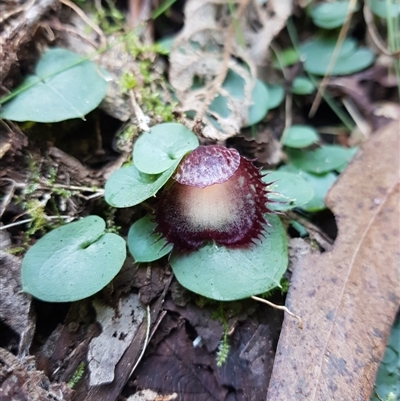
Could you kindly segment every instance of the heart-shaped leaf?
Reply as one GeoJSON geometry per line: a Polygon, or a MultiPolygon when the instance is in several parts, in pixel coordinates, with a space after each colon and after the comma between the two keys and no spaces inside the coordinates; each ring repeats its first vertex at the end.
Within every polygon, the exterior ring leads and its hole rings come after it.
{"type": "Polygon", "coordinates": [[[42,55],[35,69],[35,74],[28,76],[14,92],[1,100],[1,104],[6,102],[0,112],[1,118],[17,121],[33,121],[47,123],[57,122],[74,118],[82,118],[97,107],[105,96],[107,89],[107,83],[103,77],[107,73],[104,71],[100,72],[100,68],[92,62],[70,51],[59,48],[52,48],[42,55]]]}
{"type": "Polygon", "coordinates": [[[128,249],[136,262],[150,262],[159,259],[169,253],[172,249],[172,244],[167,244],[164,238],[160,238],[160,234],[154,233],[156,225],[149,216],[145,216],[134,223],[130,228],[127,239],[128,249]]]}
{"type": "Polygon", "coordinates": [[[302,148],[307,147],[318,141],[319,137],[317,131],[313,127],[305,125],[293,125],[286,129],[283,134],[282,141],[283,145],[294,148],[302,148]]]}
{"type": "MultiPolygon", "coordinates": [[[[330,64],[331,59],[334,52],[337,40],[334,38],[316,38],[308,41],[300,46],[300,50],[303,58],[305,59],[304,64],[304,69],[311,74],[320,75],[325,75],[330,64]]],[[[350,38],[346,38],[341,45],[334,67],[329,71],[333,75],[345,75],[357,72],[371,65],[374,60],[374,55],[368,48],[356,48],[356,42],[350,38]]]]}
{"type": "Polygon", "coordinates": [[[298,169],[313,173],[320,174],[335,170],[351,159],[357,150],[357,148],[346,148],[335,145],[324,145],[317,149],[313,150],[309,150],[287,149],[287,153],[292,164],[298,169]]]}
{"type": "Polygon", "coordinates": [[[229,301],[241,299],[260,294],[280,285],[280,280],[286,269],[288,264],[286,235],[279,218],[275,215],[266,215],[272,227],[268,227],[264,238],[251,246],[243,249],[238,248],[234,249],[208,244],[193,252],[185,253],[173,252],[170,262],[173,271],[180,284],[191,291],[206,297],[223,301],[229,301]]]}
{"type": "Polygon", "coordinates": [[[160,174],[153,175],[142,173],[133,165],[121,168],[116,171],[110,176],[105,185],[105,199],[110,206],[121,208],[134,206],[155,195],[158,191],[168,180],[174,172],[179,162],[179,160],[167,170],[160,174]]]}
{"type": "Polygon", "coordinates": [[[35,243],[26,253],[22,262],[22,286],[23,290],[42,300],[50,302],[70,302],[89,297],[103,288],[114,278],[121,268],[126,257],[126,245],[124,240],[116,234],[110,233],[104,233],[105,227],[105,221],[97,216],[89,216],[81,220],[67,224],[51,231],[35,243]]]}
{"type": "Polygon", "coordinates": [[[133,158],[135,166],[142,172],[148,174],[159,174],[169,169],[182,159],[188,152],[196,148],[199,144],[197,137],[187,128],[183,125],[178,123],[164,123],[153,126],[150,131],[142,134],[138,139],[135,144],[133,152],[133,158]]]}
{"type": "Polygon", "coordinates": [[[267,183],[273,183],[268,186],[268,190],[273,191],[267,196],[272,202],[267,205],[269,209],[277,211],[283,211],[292,209],[296,207],[301,207],[313,198],[314,194],[313,188],[302,178],[298,175],[289,172],[275,171],[270,172],[264,171],[269,173],[263,177],[262,180],[267,183]]]}

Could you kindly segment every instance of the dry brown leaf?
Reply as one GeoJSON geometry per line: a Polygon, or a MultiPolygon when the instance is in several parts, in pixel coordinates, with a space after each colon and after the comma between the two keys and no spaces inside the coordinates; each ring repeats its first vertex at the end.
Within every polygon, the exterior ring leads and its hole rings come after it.
{"type": "Polygon", "coordinates": [[[252,102],[251,93],[256,77],[256,67],[265,61],[270,42],[283,26],[291,11],[291,0],[269,2],[267,9],[263,8],[254,0],[231,1],[237,6],[233,14],[225,0],[188,0],[185,7],[185,26],[176,38],[170,56],[170,82],[174,89],[182,111],[195,111],[194,121],[200,120],[204,123],[203,136],[222,141],[237,134],[245,124],[248,116],[248,109],[252,102]],[[236,98],[230,95],[222,86],[229,70],[234,71],[244,81],[243,96],[236,98]],[[230,113],[226,116],[207,110],[210,104],[218,95],[227,98],[227,107],[230,113]],[[196,80],[205,84],[198,88],[194,87],[196,80]]]}
{"type": "Polygon", "coordinates": [[[298,329],[297,322],[292,319],[285,319],[279,342],[267,398],[268,401],[328,401],[332,400],[359,401],[369,400],[378,366],[384,352],[387,338],[400,303],[399,271],[399,189],[400,185],[399,154],[399,139],[400,121],[396,121],[377,132],[363,145],[353,161],[329,193],[326,200],[327,204],[336,216],[339,233],[333,250],[320,255],[308,255],[296,266],[287,299],[287,306],[303,319],[304,330],[298,329]]]}
{"type": "Polygon", "coordinates": [[[103,304],[96,300],[93,303],[97,316],[97,321],[102,325],[102,333],[90,341],[88,352],[88,356],[90,375],[90,385],[95,386],[110,383],[114,380],[114,369],[124,353],[131,343],[145,316],[145,311],[136,294],[130,294],[129,296],[119,301],[118,310],[103,304]]]}

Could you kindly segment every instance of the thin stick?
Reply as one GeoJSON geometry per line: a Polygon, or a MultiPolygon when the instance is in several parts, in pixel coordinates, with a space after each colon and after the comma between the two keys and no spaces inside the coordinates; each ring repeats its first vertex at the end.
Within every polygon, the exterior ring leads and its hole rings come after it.
{"type": "Polygon", "coordinates": [[[137,102],[135,94],[133,90],[130,90],[129,93],[132,106],[138,122],[139,128],[143,131],[147,132],[151,130],[150,129],[147,122],[148,118],[148,116],[147,118],[137,102]]]}
{"type": "Polygon", "coordinates": [[[365,20],[367,27],[369,33],[374,43],[380,51],[382,53],[388,56],[395,56],[399,54],[400,50],[394,53],[393,53],[388,50],[384,41],[379,34],[379,33],[374,23],[372,13],[368,5],[368,2],[365,2],[363,9],[364,20],[365,20]]]}
{"type": "Polygon", "coordinates": [[[150,330],[151,323],[150,308],[148,304],[147,306],[146,313],[147,317],[147,321],[146,334],[143,346],[141,353],[138,358],[130,373],[128,377],[130,377],[131,376],[141,360],[144,354],[146,349],[149,342],[150,330]]]}
{"type": "Polygon", "coordinates": [[[69,0],[60,0],[61,3],[71,8],[80,18],[98,34],[100,38],[101,46],[104,47],[108,44],[107,43],[106,37],[103,32],[98,25],[95,24],[91,19],[87,17],[83,10],[79,8],[76,4],[69,0]]]}
{"type": "MultiPolygon", "coordinates": [[[[34,220],[31,218],[29,219],[27,219],[15,222],[4,226],[0,226],[0,230],[5,230],[12,227],[28,223],[34,220]]],[[[48,220],[63,219],[67,221],[68,222],[72,221],[74,218],[70,216],[65,216],[67,215],[63,216],[45,216],[45,219],[48,220]]]]}
{"type": "Polygon", "coordinates": [[[300,317],[291,312],[287,307],[279,305],[277,305],[265,299],[254,296],[251,296],[252,299],[259,302],[264,303],[276,309],[281,310],[285,312],[298,320],[298,325],[299,329],[303,329],[303,323],[300,317]]]}
{"type": "MultiPolygon", "coordinates": [[[[224,48],[223,54],[223,58],[221,64],[220,70],[218,74],[214,79],[209,86],[210,88],[207,92],[201,107],[200,107],[195,116],[194,121],[202,120],[209,105],[214,98],[224,81],[228,70],[229,61],[231,57],[232,53],[233,43],[233,39],[235,31],[235,25],[234,18],[232,15],[232,21],[229,26],[226,32],[226,44],[224,48]]],[[[241,17],[250,0],[243,0],[240,4],[238,8],[236,21],[241,17]]]]}
{"type": "Polygon", "coordinates": [[[341,29],[333,52],[328,65],[325,75],[322,80],[318,89],[318,91],[312,105],[309,113],[309,117],[313,117],[320,104],[326,87],[330,78],[332,70],[335,64],[342,46],[342,44],[347,34],[350,25],[351,19],[355,9],[358,0],[350,0],[347,12],[346,19],[341,29]]]}

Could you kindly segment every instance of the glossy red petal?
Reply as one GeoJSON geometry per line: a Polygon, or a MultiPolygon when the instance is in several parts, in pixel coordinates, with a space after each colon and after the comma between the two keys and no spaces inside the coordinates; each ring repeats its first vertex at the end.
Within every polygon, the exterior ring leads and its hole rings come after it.
{"type": "Polygon", "coordinates": [[[177,249],[192,250],[197,248],[207,241],[213,241],[220,245],[235,247],[249,245],[262,234],[266,221],[263,215],[269,211],[266,206],[266,184],[262,182],[259,170],[248,160],[240,157],[240,164],[236,171],[229,179],[219,183],[203,187],[184,185],[178,182],[173,183],[171,187],[163,193],[155,214],[155,220],[157,224],[156,231],[160,232],[169,243],[173,243],[177,249]]]}
{"type": "Polygon", "coordinates": [[[236,150],[217,145],[212,145],[208,146],[199,146],[182,160],[178,168],[176,173],[173,178],[181,184],[202,188],[215,184],[220,184],[226,181],[235,173],[239,166],[241,157],[236,150]]]}

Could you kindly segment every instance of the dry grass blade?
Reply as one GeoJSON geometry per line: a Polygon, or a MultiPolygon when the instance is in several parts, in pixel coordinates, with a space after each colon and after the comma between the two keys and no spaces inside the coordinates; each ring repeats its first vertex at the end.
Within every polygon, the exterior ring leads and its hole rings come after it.
{"type": "Polygon", "coordinates": [[[296,393],[296,401],[337,400],[365,400],[369,399],[378,365],[383,354],[390,328],[400,304],[399,271],[399,205],[400,171],[398,166],[400,121],[396,121],[371,136],[327,196],[327,203],[337,218],[339,234],[333,249],[321,255],[307,255],[295,268],[287,300],[287,306],[303,317],[304,329],[299,331],[292,319],[285,319],[278,347],[267,400],[282,401],[296,393]]]}

